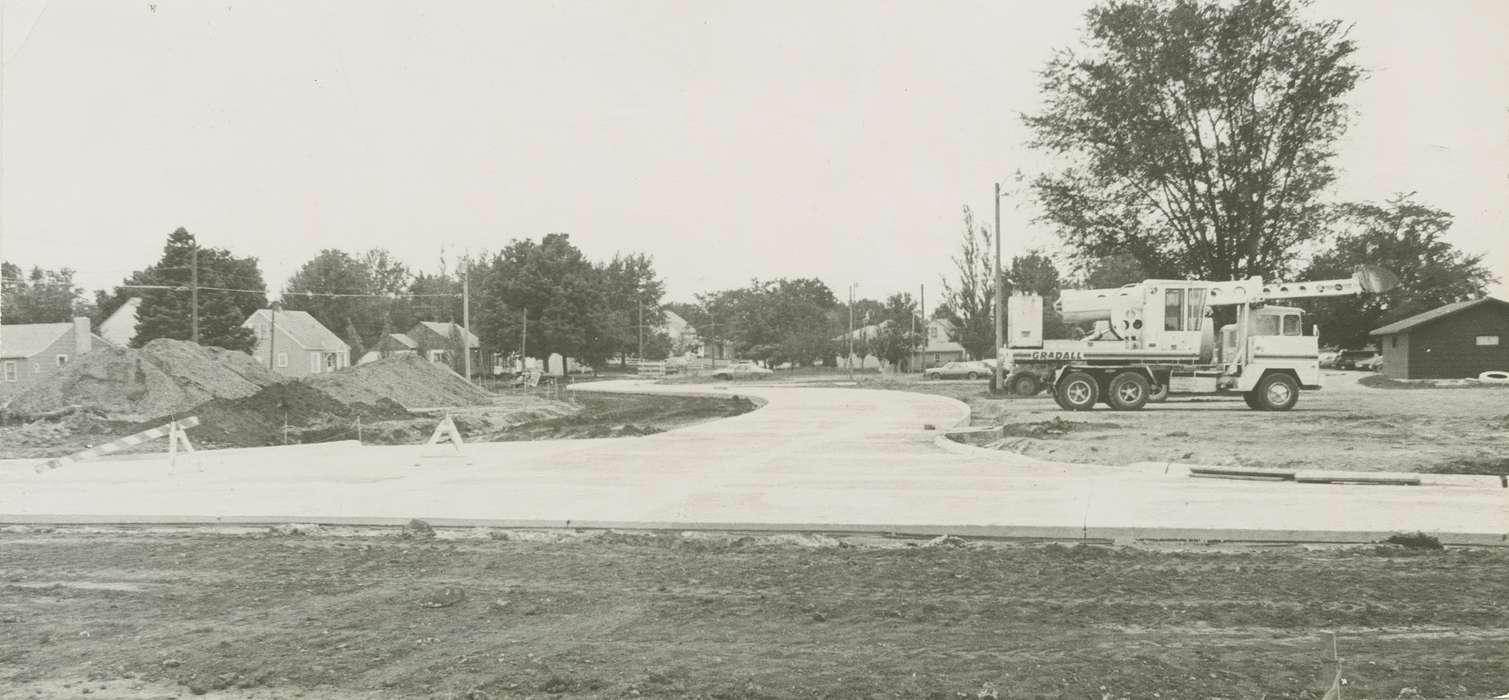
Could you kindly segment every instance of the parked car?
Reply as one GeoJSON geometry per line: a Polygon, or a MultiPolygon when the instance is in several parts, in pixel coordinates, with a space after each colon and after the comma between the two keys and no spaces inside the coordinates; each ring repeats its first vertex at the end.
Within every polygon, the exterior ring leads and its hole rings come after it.
{"type": "Polygon", "coordinates": [[[1358,350],[1343,350],[1337,355],[1334,365],[1335,369],[1348,370],[1363,369],[1358,365],[1361,361],[1376,359],[1381,363],[1381,355],[1375,350],[1362,349],[1358,350]]]}
{"type": "Polygon", "coordinates": [[[1376,355],[1372,357],[1362,359],[1355,362],[1355,368],[1359,370],[1372,371],[1377,372],[1382,371],[1384,361],[1382,355],[1376,355]]]}
{"type": "Polygon", "coordinates": [[[1326,369],[1334,368],[1339,352],[1337,351],[1322,351],[1317,356],[1319,368],[1326,369]]]}
{"type": "Polygon", "coordinates": [[[990,376],[993,370],[987,363],[979,361],[956,361],[947,363],[941,366],[927,369],[923,374],[925,379],[977,379],[990,376]]]}
{"type": "Polygon", "coordinates": [[[757,365],[753,361],[739,360],[716,369],[711,375],[715,379],[731,380],[736,379],[756,379],[768,377],[773,374],[773,370],[757,365]]]}

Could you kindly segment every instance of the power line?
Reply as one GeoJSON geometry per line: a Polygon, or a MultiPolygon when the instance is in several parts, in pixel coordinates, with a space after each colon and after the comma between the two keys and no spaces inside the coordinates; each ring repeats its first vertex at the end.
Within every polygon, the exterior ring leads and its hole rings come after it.
{"type": "MultiPolygon", "coordinates": [[[[298,296],[348,298],[427,298],[434,297],[457,298],[463,297],[463,293],[393,293],[389,294],[377,293],[351,293],[284,291],[280,296],[298,296]]],[[[117,285],[123,289],[142,289],[176,291],[192,291],[189,286],[179,285],[117,285]]],[[[201,291],[216,291],[238,293],[268,294],[268,290],[245,289],[199,286],[201,291]]]]}

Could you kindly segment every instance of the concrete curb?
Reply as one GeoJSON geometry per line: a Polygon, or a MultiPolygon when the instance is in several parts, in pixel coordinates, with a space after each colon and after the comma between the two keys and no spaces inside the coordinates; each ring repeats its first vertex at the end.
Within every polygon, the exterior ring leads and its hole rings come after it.
{"type": "MultiPolygon", "coordinates": [[[[1220,478],[1212,476],[1199,476],[1191,473],[1191,469],[1222,469],[1218,466],[1165,462],[1139,462],[1120,467],[1108,465],[1055,462],[1036,458],[1008,449],[999,450],[989,449],[953,440],[950,436],[996,431],[995,427],[984,426],[975,428],[949,430],[935,438],[934,444],[945,451],[968,456],[993,456],[998,459],[1007,455],[1036,464],[1067,468],[1077,468],[1123,470],[1179,477],[1220,478]]],[[[1272,473],[1271,479],[1277,479],[1298,473],[1313,476],[1355,477],[1361,479],[1369,477],[1392,480],[1419,479],[1419,486],[1509,489],[1509,479],[1491,475],[1443,474],[1402,472],[1331,472],[1327,470],[1250,468],[1243,467],[1243,471],[1272,473]]],[[[1265,479],[1255,474],[1252,479],[1265,479]]]]}
{"type": "MultiPolygon", "coordinates": [[[[436,518],[423,519],[433,527],[466,528],[604,530],[650,530],[673,531],[848,533],[929,536],[949,534],[964,537],[1005,539],[1079,541],[1106,544],[1127,544],[1139,542],[1368,544],[1380,542],[1402,531],[1356,531],[1206,528],[1068,527],[1047,526],[809,523],[627,521],[587,521],[436,518]]],[[[0,525],[75,526],[267,526],[297,523],[329,526],[402,527],[410,521],[405,518],[322,517],[302,518],[256,516],[0,515],[0,525]]],[[[1509,533],[1464,533],[1428,531],[1446,545],[1509,547],[1509,533]]]]}

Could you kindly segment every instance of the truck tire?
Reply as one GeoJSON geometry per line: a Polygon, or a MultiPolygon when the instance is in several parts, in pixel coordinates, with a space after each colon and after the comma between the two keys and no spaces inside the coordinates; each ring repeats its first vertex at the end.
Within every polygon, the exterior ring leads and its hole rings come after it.
{"type": "Polygon", "coordinates": [[[1284,411],[1291,409],[1298,400],[1299,390],[1298,382],[1291,375],[1280,373],[1271,373],[1261,378],[1252,391],[1252,398],[1249,404],[1257,404],[1253,407],[1259,410],[1284,411]]]}
{"type": "Polygon", "coordinates": [[[1054,397],[1059,406],[1065,410],[1072,411],[1080,411],[1091,410],[1099,399],[1099,385],[1095,378],[1086,372],[1073,371],[1063,376],[1056,386],[1054,392],[1054,397]]]}
{"type": "Polygon", "coordinates": [[[1129,411],[1142,409],[1150,398],[1150,383],[1142,373],[1134,371],[1124,371],[1115,375],[1108,385],[1106,401],[1113,410],[1129,411]]]}
{"type": "Polygon", "coordinates": [[[1007,378],[1006,383],[1009,393],[1025,397],[1036,395],[1041,389],[1041,382],[1035,373],[1019,371],[1007,378]]]}
{"type": "Polygon", "coordinates": [[[970,372],[966,375],[968,380],[977,380],[980,376],[975,372],[970,372]]]}
{"type": "Polygon", "coordinates": [[[1152,387],[1147,400],[1152,403],[1163,403],[1169,396],[1170,390],[1167,382],[1152,387]]]}

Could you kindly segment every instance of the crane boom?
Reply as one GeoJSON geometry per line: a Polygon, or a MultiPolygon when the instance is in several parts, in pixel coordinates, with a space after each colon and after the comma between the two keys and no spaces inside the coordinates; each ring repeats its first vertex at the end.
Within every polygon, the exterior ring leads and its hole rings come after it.
{"type": "Polygon", "coordinates": [[[1259,276],[1244,280],[1210,283],[1206,295],[1206,305],[1219,306],[1293,299],[1345,296],[1364,293],[1379,293],[1393,288],[1398,282],[1397,275],[1376,266],[1365,265],[1359,267],[1350,278],[1308,282],[1264,284],[1259,276]]]}

